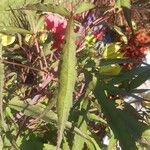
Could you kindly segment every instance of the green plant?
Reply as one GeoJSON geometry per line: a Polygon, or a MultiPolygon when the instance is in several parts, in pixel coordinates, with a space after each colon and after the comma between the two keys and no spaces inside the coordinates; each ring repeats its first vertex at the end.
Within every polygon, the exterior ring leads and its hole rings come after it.
{"type": "Polygon", "coordinates": [[[149,148],[149,137],[150,127],[149,112],[148,97],[140,98],[135,94],[139,92],[137,87],[144,83],[149,77],[150,69],[149,65],[145,66],[141,66],[147,47],[150,42],[150,38],[149,33],[142,34],[133,27],[131,15],[132,5],[137,6],[138,2],[133,2],[121,0],[116,0],[114,4],[108,6],[99,1],[95,2],[79,1],[63,1],[59,2],[47,1],[25,1],[21,0],[16,4],[12,0],[7,3],[2,2],[1,14],[7,15],[0,22],[0,96],[0,116],[1,114],[0,143],[1,149],[15,149],[20,150],[33,149],[46,150],[50,149],[75,150],[95,150],[106,149],[111,150],[116,148],[118,144],[124,150],[131,150],[143,148],[149,148]],[[146,109],[142,112],[144,117],[129,103],[124,100],[126,96],[136,97],[136,99],[146,109]],[[121,27],[114,25],[112,18],[119,14],[122,20],[126,21],[125,25],[129,30],[125,30],[121,27]],[[103,7],[102,11],[92,23],[88,24],[88,18],[91,18],[90,14],[96,14],[94,13],[103,7]],[[109,139],[109,144],[107,145],[102,141],[106,135],[109,139]],[[141,59],[135,59],[134,53],[137,57],[141,59]],[[143,41],[145,36],[147,40],[143,41]]]}

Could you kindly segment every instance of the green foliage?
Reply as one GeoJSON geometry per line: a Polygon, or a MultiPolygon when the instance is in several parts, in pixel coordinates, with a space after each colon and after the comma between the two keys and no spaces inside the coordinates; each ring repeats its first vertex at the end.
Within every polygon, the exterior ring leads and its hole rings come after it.
{"type": "Polygon", "coordinates": [[[0,40],[0,128],[1,126],[4,130],[5,128],[5,119],[4,121],[5,117],[4,119],[3,106],[3,94],[4,80],[4,64],[2,62],[2,45],[0,40]]]}
{"type": "MultiPolygon", "coordinates": [[[[141,66],[142,62],[135,62],[134,58],[127,58],[123,51],[125,46],[139,47],[144,48],[139,43],[129,42],[131,37],[134,36],[132,32],[124,31],[124,27],[119,27],[111,17],[114,18],[119,14],[122,22],[126,21],[132,30],[131,12],[135,9],[147,4],[147,0],[132,2],[129,0],[116,0],[113,5],[97,0],[95,4],[85,0],[58,1],[46,0],[42,1],[38,0],[17,0],[1,0],[0,17],[1,17],[0,24],[0,149],[9,149],[24,150],[28,149],[47,150],[97,150],[106,149],[110,150],[117,149],[118,145],[124,150],[149,149],[150,138],[149,89],[136,89],[150,78],[150,65],[141,66]],[[132,101],[133,105],[124,100],[130,96],[137,98],[135,99],[140,105],[141,109],[137,111],[136,104],[132,101]],[[45,16],[49,15],[49,24],[47,24],[45,16]],[[108,137],[107,145],[104,141],[104,137],[108,137]],[[62,41],[60,48],[56,48],[60,41],[62,41]],[[132,66],[130,69],[126,68],[128,64],[132,66]],[[107,36],[113,32],[112,37],[107,36]],[[64,23],[59,22],[63,18],[64,23]],[[119,11],[114,12],[118,7],[119,11]],[[100,28],[97,35],[97,28],[100,28]],[[111,43],[108,38],[112,38],[111,43]],[[121,15],[123,10],[124,17],[121,15]],[[142,94],[139,96],[134,94],[142,94]],[[147,92],[146,94],[141,92],[147,92]]],[[[137,25],[136,30],[139,28],[135,18],[134,23],[137,25]]]]}
{"type": "Polygon", "coordinates": [[[116,5],[118,8],[122,8],[124,15],[125,18],[128,24],[132,30],[133,30],[131,18],[131,0],[116,0],[116,5]]]}
{"type": "Polygon", "coordinates": [[[76,56],[75,52],[76,50],[75,41],[75,37],[73,29],[74,28],[74,24],[73,17],[71,17],[68,22],[68,24],[66,28],[66,35],[64,47],[62,53],[61,71],[60,72],[60,81],[58,97],[57,103],[58,119],[58,128],[59,126],[58,133],[58,147],[60,147],[61,142],[63,134],[64,126],[65,128],[65,123],[69,115],[69,112],[72,105],[73,95],[74,88],[76,80],[76,56]]]}
{"type": "Polygon", "coordinates": [[[137,149],[134,141],[131,135],[128,131],[128,130],[121,117],[121,115],[117,109],[116,109],[114,104],[110,101],[107,98],[105,93],[105,89],[103,89],[101,85],[103,83],[97,82],[96,89],[95,87],[94,93],[96,97],[99,101],[104,112],[106,116],[107,120],[108,123],[115,135],[119,140],[121,146],[123,150],[132,149],[137,149]]]}
{"type": "Polygon", "coordinates": [[[31,10],[40,11],[44,12],[43,11],[56,13],[66,17],[69,17],[70,15],[67,9],[59,5],[50,4],[46,4],[36,3],[37,4],[28,5],[24,8],[27,10],[31,10]]]}
{"type": "Polygon", "coordinates": [[[32,34],[32,32],[27,30],[15,27],[7,26],[0,26],[0,31],[1,33],[10,34],[20,33],[23,34],[32,34]]]}
{"type": "Polygon", "coordinates": [[[95,7],[96,6],[92,3],[85,2],[81,2],[81,4],[75,8],[75,10],[74,15],[79,14],[83,12],[87,11],[95,7]]]}
{"type": "MultiPolygon", "coordinates": [[[[87,120],[86,115],[86,113],[84,112],[86,112],[88,108],[87,109],[88,105],[88,101],[84,100],[82,105],[84,106],[81,106],[81,114],[78,119],[77,127],[82,131],[85,133],[87,133],[88,129],[87,130],[86,118],[87,120]]],[[[84,146],[85,139],[84,139],[81,137],[77,135],[75,135],[74,138],[73,145],[72,149],[75,150],[82,149],[84,146]]]]}
{"type": "MultiPolygon", "coordinates": [[[[21,102],[18,98],[19,97],[16,97],[14,98],[10,101],[8,106],[12,109],[16,110],[20,112],[22,112],[28,116],[33,116],[31,117],[37,118],[41,113],[44,110],[44,106],[42,104],[38,104],[34,106],[34,105],[32,106],[28,106],[30,105],[23,103],[25,102],[21,102]]],[[[48,113],[41,117],[42,119],[48,123],[52,123],[57,124],[58,120],[57,114],[52,111],[49,111],[48,113]]],[[[76,127],[75,126],[74,131],[75,133],[85,139],[91,142],[92,142],[90,137],[83,132],[79,129],[76,127]]],[[[68,122],[65,123],[66,128],[71,129],[73,127],[72,123],[68,122]]]]}

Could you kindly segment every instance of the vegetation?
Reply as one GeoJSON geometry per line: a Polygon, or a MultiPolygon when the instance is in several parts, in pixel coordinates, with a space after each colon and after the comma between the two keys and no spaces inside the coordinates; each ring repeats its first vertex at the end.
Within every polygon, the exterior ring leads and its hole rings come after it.
{"type": "Polygon", "coordinates": [[[1,0],[0,17],[1,17],[0,24],[0,150],[55,150],[117,150],[120,146],[122,150],[145,150],[150,149],[150,88],[141,89],[137,88],[150,78],[150,65],[145,62],[145,57],[149,53],[150,37],[148,17],[150,4],[148,0],[115,0],[110,1],[96,0],[71,0],[67,1],[63,0],[56,1],[50,0],[17,0],[1,0]]]}

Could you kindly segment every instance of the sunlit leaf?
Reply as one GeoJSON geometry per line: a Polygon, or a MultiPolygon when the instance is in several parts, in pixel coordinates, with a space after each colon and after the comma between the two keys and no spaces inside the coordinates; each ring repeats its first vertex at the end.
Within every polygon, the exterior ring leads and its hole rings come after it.
{"type": "Polygon", "coordinates": [[[0,26],[0,31],[1,33],[10,34],[20,33],[23,34],[32,34],[32,32],[25,29],[20,28],[16,27],[8,26],[0,26]]]}
{"type": "Polygon", "coordinates": [[[122,8],[125,18],[127,22],[131,29],[134,29],[132,27],[131,14],[131,0],[116,0],[116,5],[118,8],[122,8]]]}
{"type": "MultiPolygon", "coordinates": [[[[43,150],[55,150],[56,148],[56,146],[48,144],[44,144],[43,146],[43,150]]],[[[61,149],[60,148],[60,150],[61,150],[61,149]]]]}
{"type": "Polygon", "coordinates": [[[43,16],[39,18],[36,25],[35,30],[35,32],[38,32],[43,30],[44,28],[44,17],[43,16]]]}
{"type": "Polygon", "coordinates": [[[116,140],[113,134],[109,141],[108,150],[113,150],[117,143],[117,138],[116,140]]]}
{"type": "Polygon", "coordinates": [[[106,126],[108,125],[106,121],[102,118],[96,115],[91,113],[87,113],[87,115],[88,119],[92,121],[97,122],[100,124],[102,124],[106,126]]]}
{"type": "Polygon", "coordinates": [[[4,71],[4,64],[2,62],[2,52],[3,54],[2,49],[2,45],[0,41],[0,122],[1,126],[5,131],[6,125],[5,127],[5,122],[4,118],[5,118],[4,114],[3,110],[4,112],[3,103],[3,95],[4,97],[3,93],[4,83],[5,78],[4,71]]]}
{"type": "MultiPolygon", "coordinates": [[[[40,104],[32,105],[27,104],[20,100],[19,99],[18,97],[14,97],[11,101],[10,99],[8,106],[12,109],[16,110],[23,113],[28,116],[30,116],[36,118],[40,116],[41,114],[45,109],[44,105],[39,103],[40,104]]],[[[50,110],[51,111],[48,111],[44,116],[43,115],[41,119],[48,123],[52,123],[56,124],[58,123],[58,119],[57,114],[50,110]]],[[[84,133],[76,127],[74,127],[74,133],[78,134],[79,135],[87,140],[92,143],[92,141],[89,135],[88,135],[84,133]]],[[[72,129],[73,126],[72,123],[67,121],[66,123],[65,121],[65,125],[67,129],[72,129]]]]}
{"type": "MultiPolygon", "coordinates": [[[[102,58],[110,60],[108,59],[118,59],[123,57],[123,54],[119,51],[121,47],[120,47],[119,43],[112,43],[108,45],[104,48],[104,51],[102,55],[102,58]]],[[[100,66],[99,73],[102,75],[118,75],[120,73],[121,69],[120,65],[116,64],[111,64],[111,65],[100,66]]],[[[101,63],[99,64],[101,65],[101,63]]]]}
{"type": "MultiPolygon", "coordinates": [[[[86,113],[85,113],[87,109],[88,105],[88,101],[86,100],[84,100],[82,105],[81,114],[78,119],[78,123],[77,127],[82,131],[85,133],[87,133],[87,128],[86,117],[86,113]]],[[[72,150],[76,150],[83,149],[85,141],[85,139],[83,139],[83,138],[76,134],[74,137],[72,150]]]]}
{"type": "Polygon", "coordinates": [[[68,17],[70,16],[70,14],[67,9],[60,5],[51,4],[47,4],[35,3],[37,4],[27,5],[24,9],[28,10],[32,10],[46,12],[50,12],[59,14],[63,16],[68,17]]]}
{"type": "Polygon", "coordinates": [[[99,70],[100,75],[108,75],[112,76],[117,75],[120,73],[121,69],[121,68],[118,64],[115,64],[111,65],[101,66],[99,70]]]}
{"type": "Polygon", "coordinates": [[[65,37],[65,42],[63,50],[60,75],[59,82],[59,88],[57,104],[58,122],[58,146],[59,148],[62,140],[63,133],[65,126],[65,124],[68,118],[70,109],[72,105],[73,93],[76,80],[76,50],[75,41],[74,24],[73,17],[71,17],[68,21],[65,37]]]}
{"type": "Polygon", "coordinates": [[[15,40],[15,36],[9,35],[4,34],[0,33],[1,44],[4,46],[7,46],[12,44],[12,42],[13,44],[15,40]]]}
{"type": "Polygon", "coordinates": [[[86,2],[81,2],[80,4],[76,6],[75,10],[74,15],[79,14],[83,12],[87,11],[95,7],[96,6],[92,3],[86,2]]]}
{"type": "Polygon", "coordinates": [[[150,142],[150,126],[149,129],[145,130],[142,134],[142,138],[144,138],[149,144],[150,142]]]}
{"type": "Polygon", "coordinates": [[[66,134],[63,139],[62,148],[64,150],[70,150],[70,146],[69,145],[70,139],[68,140],[67,141],[66,134]]]}
{"type": "Polygon", "coordinates": [[[123,54],[119,51],[121,47],[119,44],[120,43],[112,43],[108,45],[104,48],[104,51],[102,55],[102,58],[107,59],[113,59],[122,58],[123,56],[123,54]]]}

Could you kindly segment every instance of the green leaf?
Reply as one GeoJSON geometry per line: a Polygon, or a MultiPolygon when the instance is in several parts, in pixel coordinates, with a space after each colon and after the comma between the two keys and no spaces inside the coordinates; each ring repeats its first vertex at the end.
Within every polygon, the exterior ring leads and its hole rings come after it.
{"type": "Polygon", "coordinates": [[[131,8],[126,7],[122,6],[123,11],[124,15],[125,18],[128,24],[132,31],[133,31],[133,28],[131,14],[131,8]]]}
{"type": "Polygon", "coordinates": [[[134,78],[140,74],[142,75],[143,73],[149,71],[150,69],[150,67],[148,66],[144,67],[138,67],[126,72],[124,72],[120,74],[116,77],[113,78],[112,81],[108,82],[111,84],[118,84],[124,82],[122,81],[130,80],[134,78]]]}
{"type": "Polygon", "coordinates": [[[122,7],[131,8],[131,0],[115,0],[115,3],[116,7],[121,8],[122,7]]]}
{"type": "Polygon", "coordinates": [[[94,114],[88,112],[87,115],[88,119],[92,121],[97,122],[103,125],[108,126],[107,122],[102,118],[101,117],[94,114]]]}
{"type": "Polygon", "coordinates": [[[113,28],[121,37],[121,38],[126,45],[128,43],[128,39],[126,35],[122,32],[121,28],[120,28],[117,26],[113,26],[113,28]]]}
{"type": "Polygon", "coordinates": [[[1,134],[0,136],[0,150],[2,150],[4,145],[3,142],[1,134]]]}
{"type": "MultiPolygon", "coordinates": [[[[85,100],[83,100],[83,103],[81,107],[82,108],[80,114],[80,115],[78,119],[78,123],[77,127],[82,131],[85,133],[87,133],[87,129],[86,116],[87,109],[89,101],[88,102],[85,98],[85,100]]],[[[85,139],[84,139],[78,135],[76,134],[74,137],[72,150],[80,150],[81,149],[82,150],[84,146],[85,139]]]]}
{"type": "Polygon", "coordinates": [[[133,60],[129,59],[126,59],[122,58],[124,59],[120,58],[122,59],[116,58],[118,59],[101,59],[100,64],[100,66],[110,65],[115,64],[117,64],[130,63],[128,62],[133,63],[133,60]]]}
{"type": "Polygon", "coordinates": [[[146,124],[145,124],[137,120],[139,119],[135,118],[137,117],[136,114],[132,114],[134,113],[130,111],[132,110],[122,110],[124,111],[119,110],[119,114],[122,119],[122,120],[124,123],[126,127],[127,132],[131,135],[132,138],[136,141],[141,138],[142,133],[149,128],[148,127],[146,124]]]}
{"type": "Polygon", "coordinates": [[[35,33],[39,32],[41,29],[44,29],[44,17],[43,16],[41,17],[37,20],[37,23],[35,29],[35,33]]]}
{"type": "MultiPolygon", "coordinates": [[[[39,150],[43,150],[44,148],[43,149],[43,144],[37,137],[32,134],[34,133],[32,133],[29,138],[30,139],[23,139],[21,144],[19,150],[25,150],[29,149],[34,150],[34,149],[39,150]]],[[[24,138],[26,138],[25,136],[24,138]]],[[[50,150],[52,150],[51,148],[50,150]]]]}
{"type": "Polygon", "coordinates": [[[1,33],[10,34],[20,33],[23,34],[32,34],[32,32],[21,28],[9,26],[0,26],[0,31],[1,33]]]}
{"type": "MultiPolygon", "coordinates": [[[[56,146],[48,144],[44,144],[43,147],[44,145],[43,150],[55,150],[56,148],[56,146]]],[[[61,149],[60,148],[60,150],[61,150],[61,149]]]]}
{"type": "Polygon", "coordinates": [[[121,49],[120,43],[110,43],[110,44],[105,47],[104,46],[104,51],[102,55],[104,57],[102,58],[108,59],[112,59],[123,58],[123,55],[120,51],[120,47],[121,49]]]}
{"type": "Polygon", "coordinates": [[[115,0],[115,5],[117,8],[121,8],[121,0],[115,0]]]}
{"type": "Polygon", "coordinates": [[[73,93],[76,80],[76,50],[75,41],[74,24],[73,17],[71,17],[68,21],[65,37],[65,42],[63,50],[61,66],[59,82],[60,82],[59,87],[58,97],[57,104],[58,122],[58,136],[57,147],[60,147],[62,139],[63,133],[65,126],[65,124],[68,119],[70,109],[72,105],[73,93]]]}
{"type": "MultiPolygon", "coordinates": [[[[23,113],[28,116],[30,116],[36,118],[40,116],[41,114],[45,109],[44,105],[43,105],[39,103],[35,105],[31,105],[27,104],[20,100],[19,99],[18,97],[14,97],[14,98],[10,100],[8,106],[12,109],[16,110],[23,113]]],[[[43,116],[42,116],[41,120],[42,118],[45,122],[49,123],[52,123],[57,124],[58,120],[57,114],[55,113],[51,110],[43,116]]],[[[87,140],[92,143],[92,141],[90,137],[89,135],[88,137],[88,135],[84,133],[76,127],[73,126],[72,123],[71,123],[67,121],[65,124],[66,128],[71,129],[74,127],[74,133],[78,134],[79,135],[87,140]]]]}
{"type": "Polygon", "coordinates": [[[112,64],[114,65],[101,66],[99,70],[100,75],[106,76],[104,75],[110,76],[108,75],[113,76],[118,75],[121,71],[122,67],[121,69],[120,65],[116,64],[112,64]]]}
{"type": "Polygon", "coordinates": [[[94,8],[96,6],[92,3],[86,2],[82,2],[78,5],[77,6],[75,9],[74,15],[79,14],[83,12],[87,11],[94,8]]]}
{"type": "Polygon", "coordinates": [[[58,14],[69,18],[70,16],[70,14],[68,10],[62,6],[61,5],[47,4],[35,3],[37,4],[28,5],[23,9],[28,10],[33,10],[37,11],[48,12],[57,13],[58,14]]]}
{"type": "Polygon", "coordinates": [[[150,78],[150,70],[147,70],[141,73],[132,80],[129,85],[129,90],[131,90],[135,88],[136,88],[142,84],[147,80],[150,78]]]}
{"type": "Polygon", "coordinates": [[[4,118],[5,116],[4,117],[3,106],[3,90],[5,77],[4,74],[4,64],[2,62],[2,49],[1,40],[0,43],[0,128],[1,126],[4,130],[5,128],[5,122],[4,118]]]}
{"type": "Polygon", "coordinates": [[[122,8],[125,18],[130,28],[133,29],[132,25],[131,16],[131,0],[116,0],[116,5],[118,8],[122,8]]]}
{"type": "Polygon", "coordinates": [[[146,140],[149,144],[150,142],[150,126],[149,129],[145,130],[142,134],[142,138],[146,140]]]}
{"type": "Polygon", "coordinates": [[[94,91],[94,96],[95,94],[96,99],[98,99],[99,103],[100,103],[103,111],[106,117],[108,123],[112,130],[114,134],[119,140],[120,144],[122,148],[122,150],[136,150],[137,148],[134,139],[133,139],[131,134],[128,132],[127,127],[122,119],[122,118],[118,112],[116,108],[114,103],[112,101],[108,100],[106,96],[105,91],[103,88],[102,83],[100,83],[99,80],[94,91]]]}
{"type": "MultiPolygon", "coordinates": [[[[120,50],[120,46],[119,43],[112,43],[108,45],[104,48],[104,51],[102,55],[102,57],[109,60],[109,59],[113,59],[122,58],[123,56],[123,54],[118,50],[120,50]]],[[[111,65],[100,66],[99,73],[102,75],[118,75],[120,73],[121,69],[120,65],[118,64],[113,64],[111,65]]],[[[99,64],[101,65],[101,63],[99,64]]]]}
{"type": "Polygon", "coordinates": [[[68,139],[64,136],[63,142],[62,145],[62,149],[65,150],[70,150],[69,143],[67,143],[71,140],[69,138],[69,141],[66,140],[68,139]]]}
{"type": "Polygon", "coordinates": [[[121,6],[124,7],[131,8],[131,0],[120,0],[121,2],[121,6]]]}
{"type": "MultiPolygon", "coordinates": [[[[101,149],[94,138],[91,138],[91,140],[94,146],[95,150],[101,150],[101,149]]],[[[92,148],[91,150],[93,150],[92,148]]]]}
{"type": "Polygon", "coordinates": [[[113,134],[109,141],[108,150],[113,150],[117,143],[117,138],[116,140],[113,134]]]}
{"type": "Polygon", "coordinates": [[[7,35],[0,33],[0,39],[3,46],[7,46],[12,44],[15,40],[15,36],[9,35],[7,35]]]}
{"type": "MultiPolygon", "coordinates": [[[[10,102],[9,100],[9,107],[18,111],[22,111],[24,113],[28,116],[32,116],[36,118],[40,116],[41,114],[45,109],[44,105],[40,104],[40,103],[36,105],[31,106],[28,104],[27,104],[20,100],[19,99],[18,97],[14,97],[13,100],[12,98],[10,102]]],[[[56,123],[57,121],[57,116],[54,112],[50,110],[48,113],[43,116],[42,117],[43,120],[47,122],[51,122],[56,123]]]]}

